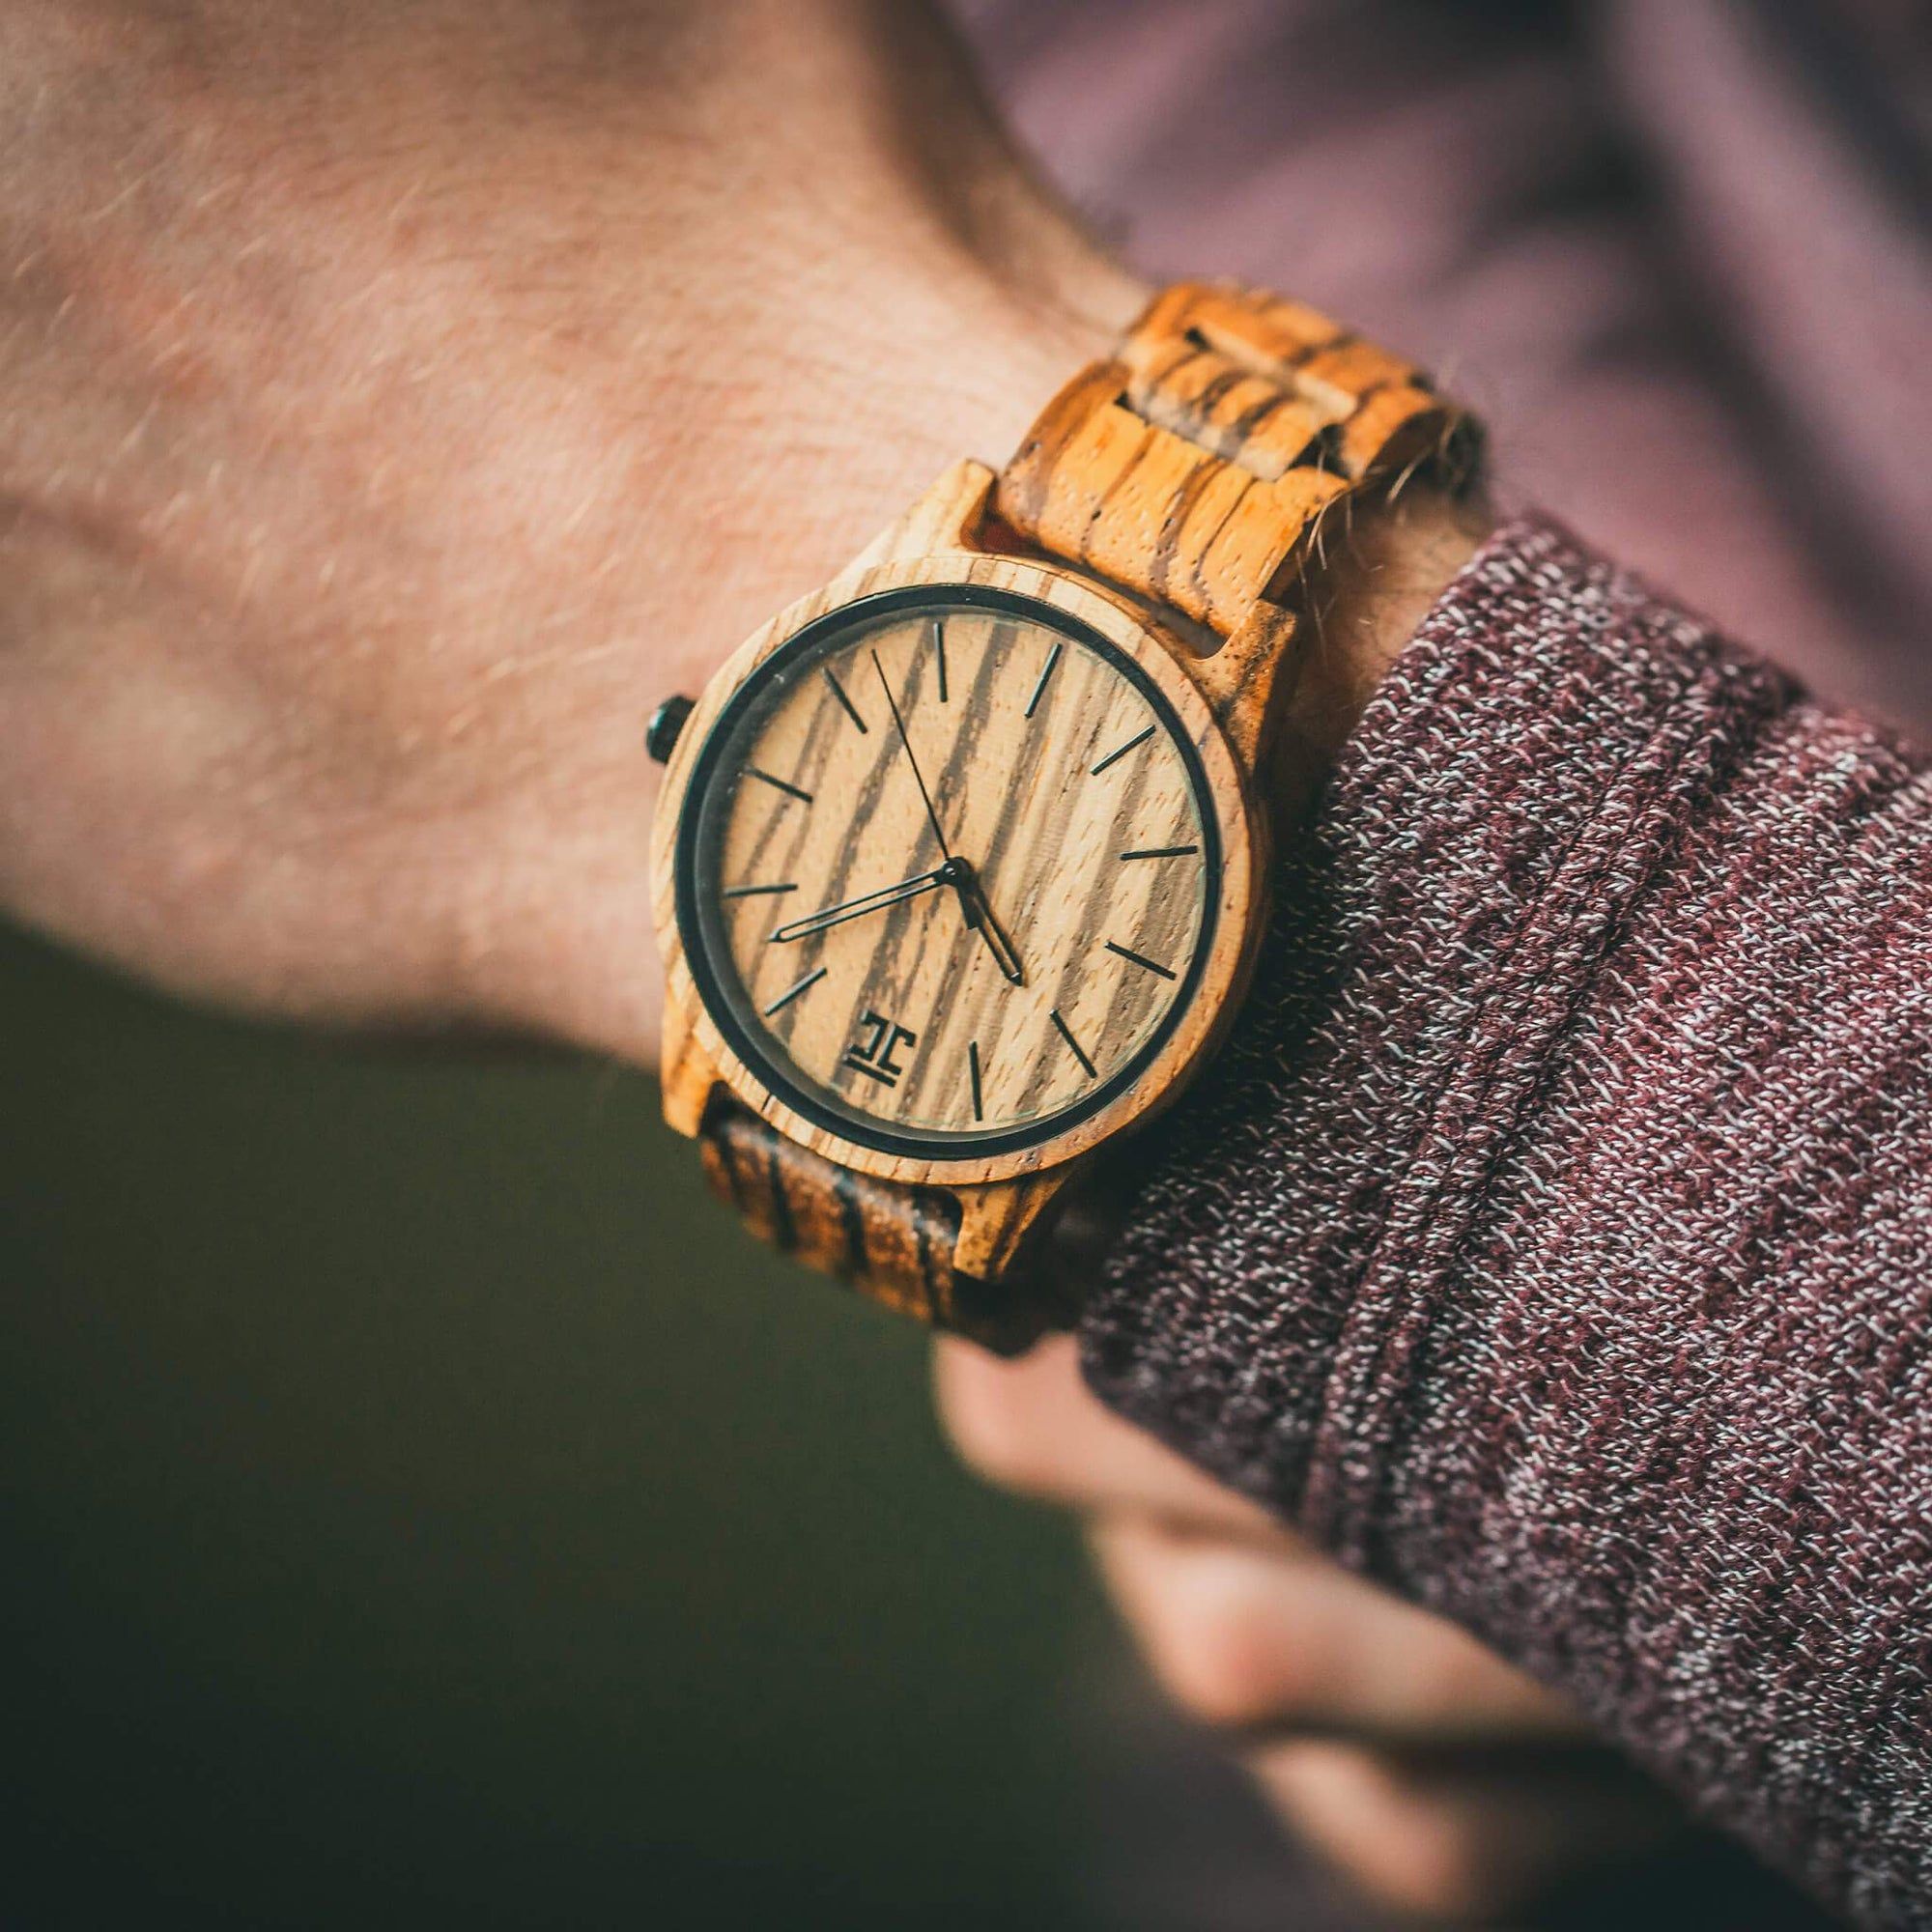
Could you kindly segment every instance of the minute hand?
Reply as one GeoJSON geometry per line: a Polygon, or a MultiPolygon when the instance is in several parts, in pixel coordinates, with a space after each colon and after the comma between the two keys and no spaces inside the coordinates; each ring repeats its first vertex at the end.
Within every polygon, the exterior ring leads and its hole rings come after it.
{"type": "Polygon", "coordinates": [[[799,940],[845,922],[917,896],[952,882],[953,868],[950,864],[887,888],[831,907],[775,929],[770,936],[772,942],[784,943],[799,940]]]}

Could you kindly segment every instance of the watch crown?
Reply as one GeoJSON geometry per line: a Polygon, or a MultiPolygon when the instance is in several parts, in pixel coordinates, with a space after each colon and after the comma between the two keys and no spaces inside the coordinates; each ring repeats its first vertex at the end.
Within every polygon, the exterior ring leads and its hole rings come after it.
{"type": "Polygon", "coordinates": [[[687,696],[676,695],[664,699],[653,712],[647,724],[644,738],[646,752],[654,761],[663,764],[668,762],[695,707],[694,700],[687,696]]]}

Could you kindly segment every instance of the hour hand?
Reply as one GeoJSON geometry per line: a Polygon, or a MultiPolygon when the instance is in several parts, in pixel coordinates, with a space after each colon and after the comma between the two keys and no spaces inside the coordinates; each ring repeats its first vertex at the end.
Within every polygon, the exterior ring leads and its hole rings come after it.
{"type": "Polygon", "coordinates": [[[1016,950],[982,896],[968,919],[980,931],[1004,978],[1011,983],[1017,985],[1026,983],[1024,968],[1016,950]]]}
{"type": "Polygon", "coordinates": [[[1024,968],[1016,950],[995,916],[976,872],[964,867],[965,876],[959,883],[961,909],[968,927],[978,931],[987,947],[1003,976],[1012,984],[1025,984],[1024,968]]]}
{"type": "Polygon", "coordinates": [[[822,910],[776,928],[769,937],[778,944],[797,941],[853,919],[923,895],[952,881],[953,869],[949,864],[899,883],[822,910]]]}

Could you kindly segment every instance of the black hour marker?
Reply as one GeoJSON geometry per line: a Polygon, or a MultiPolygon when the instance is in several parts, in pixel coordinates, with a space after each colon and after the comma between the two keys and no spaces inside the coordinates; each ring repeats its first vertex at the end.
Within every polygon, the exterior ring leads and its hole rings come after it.
{"type": "Polygon", "coordinates": [[[1029,719],[1034,716],[1053,673],[1063,654],[1064,642],[1056,640],[1023,714],[1029,719]]]}
{"type": "Polygon", "coordinates": [[[1157,848],[1146,848],[1123,851],[1119,855],[1122,862],[1163,859],[1173,857],[1193,855],[1199,852],[1199,844],[1185,844],[1157,848]]]}
{"type": "Polygon", "coordinates": [[[862,734],[867,734],[868,727],[846,692],[828,666],[822,668],[824,677],[840,704],[862,734]]]}
{"type": "Polygon", "coordinates": [[[1142,954],[1109,940],[1105,944],[1107,951],[1156,975],[1162,979],[1172,982],[1178,976],[1173,971],[1142,954]]]}
{"type": "Polygon", "coordinates": [[[757,779],[784,793],[809,805],[813,802],[813,795],[795,784],[754,767],[747,767],[748,776],[757,779]]]}
{"type": "Polygon", "coordinates": [[[828,975],[828,968],[820,966],[800,980],[763,1009],[764,1017],[771,1017],[828,975]]]}
{"type": "Polygon", "coordinates": [[[936,658],[938,701],[943,704],[949,702],[948,669],[943,620],[934,618],[932,630],[932,640],[936,658]]]}
{"type": "Polygon", "coordinates": [[[1096,1072],[1094,1065],[1073,1035],[1058,1008],[1051,1009],[1050,1016],[1055,1026],[1091,1079],[1096,1072]]]}
{"type": "Polygon", "coordinates": [[[1150,724],[1143,730],[1111,753],[1091,768],[1091,775],[1098,776],[1154,735],[1155,726],[1150,724]]]}
{"type": "Polygon", "coordinates": [[[725,890],[721,894],[721,897],[727,900],[765,895],[775,895],[786,894],[796,890],[796,883],[774,883],[743,886],[725,890]]]}
{"type": "Polygon", "coordinates": [[[977,1041],[970,1041],[968,1050],[969,1065],[974,1120],[983,1122],[980,1059],[977,1041]]]}

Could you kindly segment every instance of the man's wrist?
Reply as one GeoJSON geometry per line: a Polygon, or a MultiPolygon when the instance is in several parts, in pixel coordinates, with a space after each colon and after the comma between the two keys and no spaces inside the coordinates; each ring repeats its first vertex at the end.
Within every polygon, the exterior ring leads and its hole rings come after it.
{"type": "Polygon", "coordinates": [[[1324,578],[1312,603],[1304,659],[1287,719],[1287,755],[1298,762],[1325,761],[1341,749],[1386,674],[1433,608],[1493,527],[1493,515],[1481,493],[1461,494],[1420,483],[1347,517],[1340,528],[1323,536],[1324,578]]]}
{"type": "Polygon", "coordinates": [[[47,19],[15,48],[20,99],[71,99],[86,112],[29,119],[19,168],[26,273],[0,299],[0,375],[16,416],[7,560],[35,646],[0,667],[0,900],[11,913],[185,992],[315,1022],[530,1032],[647,1063],[656,1053],[658,987],[639,846],[655,785],[638,740],[658,697],[700,686],[758,621],[825,580],[961,455],[1002,463],[1067,375],[1109,348],[1143,298],[1017,164],[929,13],[862,0],[663,7],[641,64],[612,87],[607,49],[562,35],[534,4],[457,21],[352,6],[342,34],[312,46],[272,12],[226,7],[229,57],[204,74],[187,26],[134,6],[111,7],[113,58],[47,19]],[[385,73],[416,75],[408,173],[382,138],[385,73]]]}

